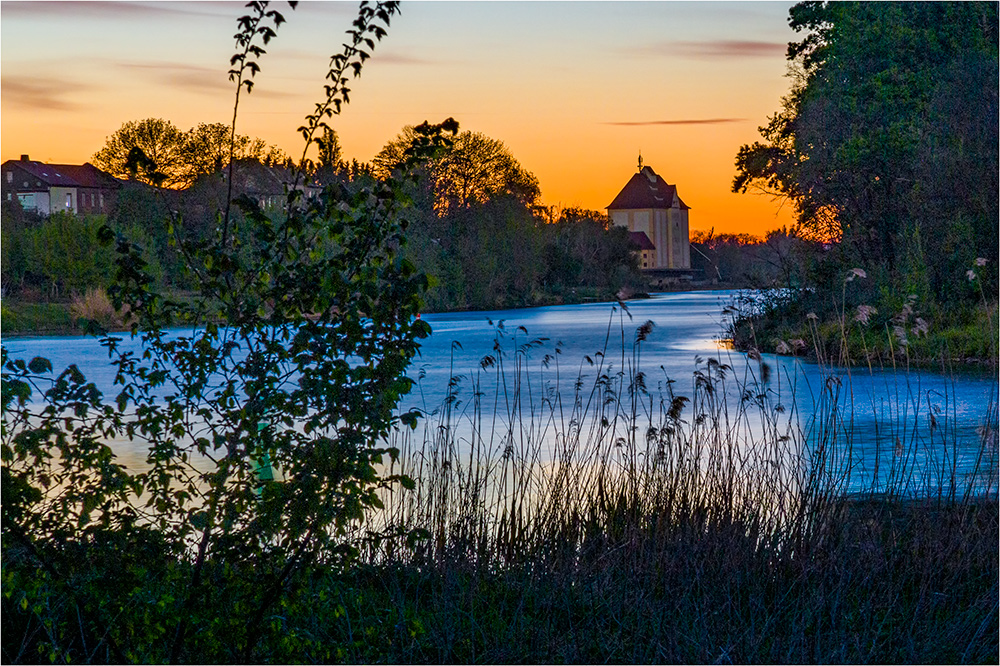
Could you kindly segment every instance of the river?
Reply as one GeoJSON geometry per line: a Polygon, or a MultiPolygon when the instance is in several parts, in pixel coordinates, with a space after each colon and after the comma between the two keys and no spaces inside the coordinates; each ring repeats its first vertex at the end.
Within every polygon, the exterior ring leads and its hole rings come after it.
{"type": "MultiPolygon", "coordinates": [[[[995,489],[997,390],[996,378],[966,374],[951,376],[929,371],[882,371],[827,369],[798,359],[764,354],[760,362],[718,344],[724,328],[723,309],[735,294],[724,290],[658,294],[626,303],[625,309],[608,302],[499,311],[426,314],[434,333],[424,342],[409,374],[418,381],[416,389],[404,400],[404,408],[418,406],[437,419],[450,389],[455,394],[449,417],[456,426],[474,430],[473,407],[479,423],[504,424],[511,429],[511,383],[517,379],[522,398],[516,409],[529,411],[529,420],[540,419],[539,405],[559,393],[567,403],[578,386],[585,398],[596,379],[622,373],[623,387],[634,381],[637,367],[643,371],[646,391],[637,403],[653,410],[668,389],[676,395],[694,397],[697,371],[704,378],[709,358],[727,370],[723,392],[729,405],[758,400],[766,413],[779,413],[811,443],[832,437],[853,470],[848,490],[874,489],[887,482],[900,464],[909,464],[920,484],[940,488],[943,476],[982,477],[972,482],[995,489]],[[635,354],[633,344],[637,330],[646,321],[654,322],[635,354]],[[503,367],[482,362],[489,355],[503,367]],[[989,458],[984,476],[981,453],[989,458]]],[[[11,358],[47,357],[57,371],[74,363],[107,395],[113,395],[114,370],[98,340],[82,337],[31,337],[3,340],[11,358]]],[[[124,441],[115,443],[117,455],[141,467],[144,454],[124,441]]],[[[742,412],[752,430],[763,426],[742,412]]]]}

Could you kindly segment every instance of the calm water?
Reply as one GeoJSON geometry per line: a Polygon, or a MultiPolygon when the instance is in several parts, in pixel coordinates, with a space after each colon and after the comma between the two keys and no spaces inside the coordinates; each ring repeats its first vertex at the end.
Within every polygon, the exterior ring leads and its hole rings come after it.
{"type": "MultiPolygon", "coordinates": [[[[655,324],[644,341],[638,361],[650,392],[656,396],[671,379],[674,394],[690,396],[694,390],[694,370],[703,368],[710,357],[730,366],[726,394],[730,403],[738,403],[745,386],[767,394],[768,405],[782,405],[785,414],[801,428],[807,441],[816,441],[835,431],[837,446],[849,450],[855,469],[854,489],[868,486],[873,476],[885,478],[899,459],[903,442],[918,466],[927,467],[923,483],[935,485],[934,470],[953,463],[959,475],[973,470],[985,436],[988,453],[995,459],[997,384],[994,378],[965,375],[950,377],[931,372],[824,371],[816,365],[765,354],[771,373],[766,386],[757,382],[761,366],[744,355],[724,349],[716,342],[723,330],[722,310],[733,294],[729,292],[690,292],[654,295],[652,299],[627,302],[627,311],[608,303],[548,307],[488,312],[428,314],[424,317],[434,330],[409,373],[419,384],[404,404],[433,412],[444,403],[451,377],[457,377],[457,415],[471,406],[473,387],[478,386],[490,410],[496,395],[509,402],[497,380],[496,367],[484,370],[481,362],[488,355],[502,361],[507,379],[514,376],[519,363],[533,402],[539,402],[548,387],[570,397],[578,380],[586,387],[602,374],[634,373],[633,341],[637,327],[649,320],[655,324]],[[829,405],[831,391],[837,394],[836,408],[829,405]]],[[[49,357],[56,371],[74,363],[108,396],[114,396],[114,370],[97,340],[79,337],[5,339],[4,344],[13,358],[49,357]]],[[[115,444],[118,455],[140,467],[145,454],[123,441],[115,444]]],[[[991,466],[987,481],[991,483],[995,468],[991,466]]]]}

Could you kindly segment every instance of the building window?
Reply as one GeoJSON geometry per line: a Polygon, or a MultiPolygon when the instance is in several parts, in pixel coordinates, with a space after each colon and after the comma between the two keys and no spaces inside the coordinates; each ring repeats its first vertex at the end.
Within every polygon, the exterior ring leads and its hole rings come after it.
{"type": "Polygon", "coordinates": [[[102,192],[100,193],[99,194],[99,204],[102,209],[104,208],[104,199],[103,192],[102,192]]]}
{"type": "Polygon", "coordinates": [[[72,208],[72,194],[67,192],[66,197],[66,208],[72,208]]]}
{"type": "Polygon", "coordinates": [[[6,174],[7,182],[8,184],[12,184],[13,180],[13,172],[9,171],[6,174]]]}

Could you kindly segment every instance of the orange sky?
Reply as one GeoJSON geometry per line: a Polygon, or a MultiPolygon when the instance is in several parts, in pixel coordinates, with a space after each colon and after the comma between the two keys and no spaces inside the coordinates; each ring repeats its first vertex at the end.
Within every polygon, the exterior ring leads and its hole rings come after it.
{"type": "MultiPolygon", "coordinates": [[[[347,157],[367,161],[405,125],[456,117],[462,127],[504,141],[521,164],[540,179],[543,203],[604,209],[634,172],[638,156],[673,185],[690,207],[691,230],[758,234],[792,222],[792,212],[763,196],[730,194],[735,156],[741,144],[753,142],[789,87],[783,49],[797,36],[786,26],[789,3],[725,2],[476,2],[406,2],[352,90],[351,103],[334,123],[347,157]]],[[[53,163],[83,163],[102,146],[106,137],[128,120],[162,116],[184,130],[200,122],[228,122],[232,113],[232,87],[226,76],[235,27],[244,3],[4,2],[0,4],[0,158],[15,159],[22,154],[53,163]]],[[[357,6],[352,2],[303,2],[295,12],[273,3],[288,19],[264,56],[254,93],[242,104],[238,131],[275,143],[297,158],[302,150],[296,129],[319,96],[329,56],[337,51],[357,6]]]]}

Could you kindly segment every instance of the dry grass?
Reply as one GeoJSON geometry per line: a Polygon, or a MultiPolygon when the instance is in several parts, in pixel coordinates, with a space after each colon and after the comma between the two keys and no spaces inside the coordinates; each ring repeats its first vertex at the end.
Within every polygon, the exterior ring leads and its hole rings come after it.
{"type": "Polygon", "coordinates": [[[106,292],[102,287],[88,289],[83,296],[75,295],[72,300],[70,307],[70,312],[74,320],[95,323],[104,330],[122,330],[128,326],[132,318],[126,306],[123,310],[116,310],[110,300],[106,292]]]}

